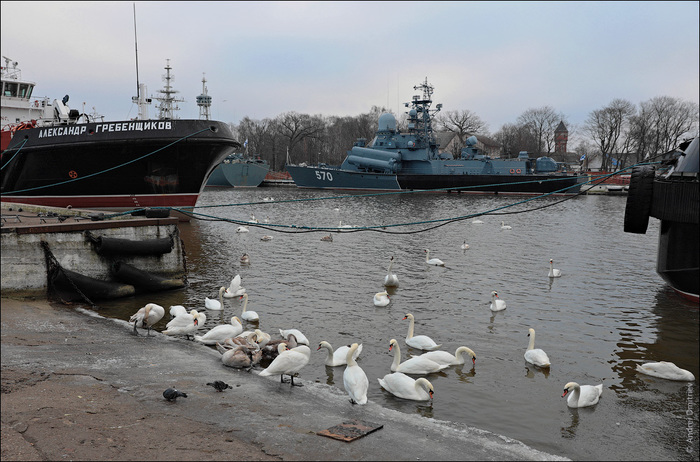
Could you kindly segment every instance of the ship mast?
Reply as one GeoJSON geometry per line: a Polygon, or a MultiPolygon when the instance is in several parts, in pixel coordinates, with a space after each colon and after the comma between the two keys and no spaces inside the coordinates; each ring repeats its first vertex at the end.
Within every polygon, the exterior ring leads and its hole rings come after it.
{"type": "Polygon", "coordinates": [[[134,25],[136,65],[137,96],[132,97],[132,102],[137,104],[138,111],[137,120],[148,120],[148,106],[152,100],[146,96],[147,94],[147,88],[145,84],[139,84],[139,74],[138,57],[137,38],[136,19],[135,2],[133,6],[134,14],[134,25]]]}
{"type": "Polygon", "coordinates": [[[206,80],[203,72],[203,77],[202,81],[203,85],[203,89],[202,94],[196,97],[197,105],[200,107],[199,118],[203,120],[210,120],[210,110],[212,99],[207,93],[206,80]]]}
{"type": "Polygon", "coordinates": [[[171,81],[174,80],[174,76],[170,74],[171,69],[168,58],[165,67],[166,73],[163,77],[165,84],[164,89],[158,91],[164,96],[154,98],[160,102],[159,106],[157,106],[159,113],[158,119],[163,120],[176,118],[173,112],[180,109],[176,103],[179,102],[184,102],[184,99],[176,99],[173,95],[179,92],[171,87],[171,81]]]}

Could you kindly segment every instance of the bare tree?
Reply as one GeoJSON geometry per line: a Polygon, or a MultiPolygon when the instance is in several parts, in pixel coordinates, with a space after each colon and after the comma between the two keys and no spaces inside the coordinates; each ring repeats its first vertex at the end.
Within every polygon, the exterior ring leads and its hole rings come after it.
{"type": "Polygon", "coordinates": [[[606,171],[611,168],[613,161],[612,155],[615,154],[619,155],[627,144],[627,130],[632,117],[635,115],[636,109],[634,104],[624,99],[614,99],[609,105],[601,109],[592,111],[584,124],[584,129],[590,136],[599,149],[602,156],[601,169],[606,171]]]}
{"type": "Polygon", "coordinates": [[[493,136],[501,145],[503,155],[507,158],[517,157],[520,151],[536,152],[537,148],[537,140],[526,126],[515,124],[506,124],[493,136]]]}
{"type": "Polygon", "coordinates": [[[477,115],[467,109],[462,111],[447,111],[436,117],[437,125],[442,129],[455,134],[459,142],[459,146],[463,147],[467,138],[472,135],[479,134],[488,135],[488,125],[477,115]]]}
{"type": "MultiPolygon", "coordinates": [[[[311,116],[307,114],[301,114],[294,112],[290,112],[280,115],[275,119],[276,123],[277,133],[285,139],[290,153],[294,153],[296,149],[303,141],[320,137],[324,129],[324,124],[321,116],[311,116]]],[[[313,152],[310,153],[306,148],[303,153],[308,161],[313,162],[312,156],[313,152]]]]}
{"type": "Polygon", "coordinates": [[[543,106],[543,107],[529,109],[519,116],[517,120],[518,124],[526,127],[530,130],[531,134],[537,141],[537,147],[536,152],[540,154],[553,152],[555,147],[555,130],[559,123],[565,120],[563,114],[557,113],[551,106],[543,106]]]}

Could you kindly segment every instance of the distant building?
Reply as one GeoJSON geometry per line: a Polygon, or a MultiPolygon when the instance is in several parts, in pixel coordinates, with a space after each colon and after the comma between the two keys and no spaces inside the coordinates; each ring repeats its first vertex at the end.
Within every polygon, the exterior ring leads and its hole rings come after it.
{"type": "Polygon", "coordinates": [[[568,131],[562,120],[555,130],[555,153],[563,154],[567,152],[568,131]]]}

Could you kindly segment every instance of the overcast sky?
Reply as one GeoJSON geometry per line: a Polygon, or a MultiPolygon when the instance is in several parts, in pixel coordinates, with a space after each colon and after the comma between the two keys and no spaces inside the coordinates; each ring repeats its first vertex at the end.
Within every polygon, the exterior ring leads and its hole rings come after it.
{"type": "MultiPolygon", "coordinates": [[[[569,2],[199,2],[139,1],[135,3],[138,44],[139,79],[152,95],[162,88],[167,58],[175,76],[173,85],[183,99],[179,118],[198,118],[196,98],[202,91],[202,76],[206,77],[214,119],[236,123],[246,116],[255,119],[273,118],[288,111],[317,115],[356,116],[380,105],[399,113],[416,92],[413,88],[427,78],[434,87],[433,102],[443,104],[443,111],[470,110],[483,119],[493,133],[529,109],[550,106],[564,115],[571,124],[581,124],[591,111],[602,108],[618,97],[638,104],[660,95],[699,102],[699,2],[569,2]]],[[[1,4],[1,54],[17,62],[24,78],[36,82],[35,96],[70,97],[69,105],[80,109],[83,102],[110,120],[134,118],[138,112],[130,100],[136,93],[134,2],[20,2],[3,0],[1,4]]]]}

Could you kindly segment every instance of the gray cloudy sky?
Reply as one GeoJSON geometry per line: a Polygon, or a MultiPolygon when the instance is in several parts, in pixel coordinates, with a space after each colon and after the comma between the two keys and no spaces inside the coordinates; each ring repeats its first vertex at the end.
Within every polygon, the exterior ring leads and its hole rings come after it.
{"type": "MultiPolygon", "coordinates": [[[[581,124],[591,112],[620,97],[636,104],[657,96],[669,96],[699,103],[699,2],[616,2],[287,2],[135,2],[136,6],[139,76],[152,95],[162,88],[166,58],[173,68],[174,87],[182,98],[180,118],[198,118],[195,97],[202,92],[202,75],[206,75],[208,91],[213,98],[212,117],[237,124],[245,115],[254,119],[272,118],[289,111],[312,114],[352,116],[367,112],[376,104],[400,112],[415,93],[412,87],[427,79],[435,87],[433,102],[443,104],[443,111],[470,110],[485,120],[493,133],[528,109],[547,105],[564,114],[571,124],[581,124]]],[[[130,98],[136,94],[133,2],[49,2],[1,1],[1,54],[19,63],[24,78],[37,82],[35,96],[70,97],[69,105],[79,108],[82,102],[114,121],[137,116],[130,98]]]]}

